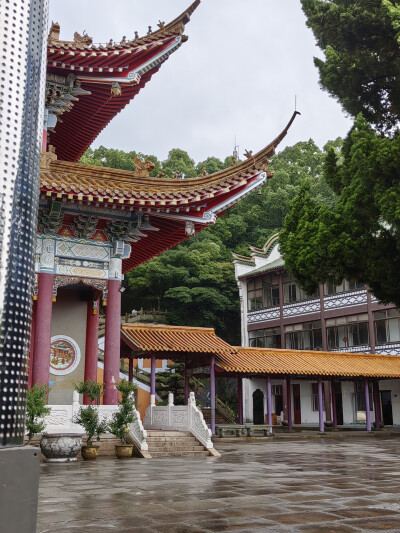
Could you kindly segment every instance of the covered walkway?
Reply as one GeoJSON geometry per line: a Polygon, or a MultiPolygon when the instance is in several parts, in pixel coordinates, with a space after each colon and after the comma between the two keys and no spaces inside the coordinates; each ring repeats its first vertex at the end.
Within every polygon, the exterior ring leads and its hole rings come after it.
{"type": "Polygon", "coordinates": [[[189,397],[189,375],[210,376],[211,410],[211,431],[215,434],[215,377],[236,377],[238,384],[238,423],[243,425],[243,378],[266,380],[268,425],[272,425],[272,392],[271,379],[278,379],[282,381],[284,415],[289,431],[293,426],[291,387],[291,380],[316,380],[319,424],[319,432],[324,433],[324,409],[326,413],[326,421],[331,420],[334,428],[338,426],[335,386],[336,382],[355,381],[364,396],[366,430],[371,431],[371,410],[375,411],[375,424],[378,428],[381,423],[381,411],[379,391],[379,380],[400,379],[400,357],[383,355],[294,350],[237,347],[231,346],[215,335],[213,328],[200,328],[158,325],[132,324],[124,324],[120,333],[124,347],[120,356],[129,358],[130,378],[133,371],[132,358],[142,357],[151,359],[151,394],[155,395],[155,359],[172,359],[185,361],[185,403],[189,397]]]}

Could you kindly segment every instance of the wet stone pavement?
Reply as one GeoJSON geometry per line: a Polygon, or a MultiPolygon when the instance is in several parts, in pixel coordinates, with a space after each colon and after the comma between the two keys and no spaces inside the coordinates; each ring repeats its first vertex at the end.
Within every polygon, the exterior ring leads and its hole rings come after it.
{"type": "Polygon", "coordinates": [[[113,458],[101,458],[93,463],[80,462],[67,465],[41,465],[38,522],[37,533],[108,532],[190,533],[213,532],[306,532],[310,533],[345,532],[400,531],[400,438],[361,438],[337,440],[332,439],[266,442],[262,441],[221,443],[216,447],[223,454],[221,458],[178,458],[117,460],[113,458]]]}

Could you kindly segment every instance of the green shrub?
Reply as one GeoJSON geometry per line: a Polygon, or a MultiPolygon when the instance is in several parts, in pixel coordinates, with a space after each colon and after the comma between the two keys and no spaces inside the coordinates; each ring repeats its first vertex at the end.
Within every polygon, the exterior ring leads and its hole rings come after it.
{"type": "Polygon", "coordinates": [[[36,383],[32,388],[27,390],[27,400],[26,423],[26,429],[28,432],[28,441],[29,443],[34,435],[40,433],[44,430],[45,426],[44,418],[51,412],[50,408],[46,406],[47,402],[48,391],[49,389],[47,385],[40,386],[36,383]]]}
{"type": "Polygon", "coordinates": [[[121,393],[121,398],[119,401],[119,410],[113,414],[108,426],[109,431],[121,440],[121,444],[126,444],[126,440],[129,429],[128,425],[135,420],[135,415],[134,411],[135,405],[133,397],[133,393],[136,389],[135,385],[122,379],[119,384],[116,385],[117,390],[121,393]]]}

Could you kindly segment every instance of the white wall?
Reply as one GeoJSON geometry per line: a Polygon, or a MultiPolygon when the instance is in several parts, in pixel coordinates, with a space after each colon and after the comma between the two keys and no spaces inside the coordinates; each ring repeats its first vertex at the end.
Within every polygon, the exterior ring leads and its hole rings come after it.
{"type": "MultiPolygon", "coordinates": [[[[300,384],[301,418],[302,425],[319,425],[319,416],[318,411],[313,411],[312,406],[312,384],[317,382],[314,380],[292,380],[291,385],[296,384],[300,384]]],[[[244,423],[253,423],[253,393],[259,388],[264,394],[264,413],[267,414],[267,390],[266,379],[243,379],[244,419],[244,423]]],[[[343,409],[343,421],[344,425],[351,425],[355,423],[355,385],[353,381],[341,381],[343,409]]],[[[380,382],[380,390],[391,390],[393,415],[393,424],[400,426],[400,380],[387,380],[380,382]]],[[[271,380],[271,385],[282,385],[282,380],[271,380]]],[[[371,423],[375,422],[375,414],[373,410],[370,413],[371,423]]],[[[274,395],[272,397],[272,409],[275,413],[274,395]]],[[[293,401],[293,394],[291,398],[292,404],[292,415],[294,418],[293,401]]],[[[324,421],[326,418],[324,411],[324,421]]]]}
{"type": "Polygon", "coordinates": [[[391,390],[391,397],[393,417],[393,425],[400,426],[400,380],[384,380],[379,382],[379,390],[391,390]]]}

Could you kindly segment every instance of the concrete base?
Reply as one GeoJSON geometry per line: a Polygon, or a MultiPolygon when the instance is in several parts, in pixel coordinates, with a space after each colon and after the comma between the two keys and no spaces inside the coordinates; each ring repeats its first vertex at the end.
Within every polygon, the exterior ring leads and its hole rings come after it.
{"type": "Polygon", "coordinates": [[[29,446],[23,447],[0,448],[0,514],[1,520],[0,531],[7,531],[7,533],[36,533],[36,525],[38,497],[40,451],[36,448],[29,446]]]}

